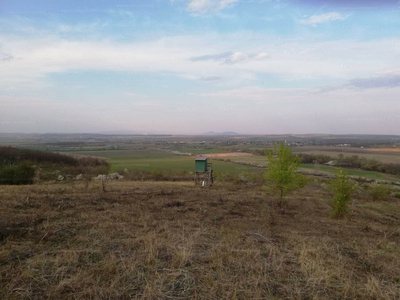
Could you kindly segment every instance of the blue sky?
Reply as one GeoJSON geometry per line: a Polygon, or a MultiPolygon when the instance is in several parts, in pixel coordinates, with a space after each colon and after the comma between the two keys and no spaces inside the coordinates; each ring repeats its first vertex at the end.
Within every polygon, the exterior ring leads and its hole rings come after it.
{"type": "Polygon", "coordinates": [[[92,132],[125,131],[144,133],[200,134],[209,131],[234,131],[245,134],[326,133],[400,134],[400,35],[400,6],[398,1],[361,1],[190,0],[122,1],[8,1],[0,0],[0,132],[92,132]]]}

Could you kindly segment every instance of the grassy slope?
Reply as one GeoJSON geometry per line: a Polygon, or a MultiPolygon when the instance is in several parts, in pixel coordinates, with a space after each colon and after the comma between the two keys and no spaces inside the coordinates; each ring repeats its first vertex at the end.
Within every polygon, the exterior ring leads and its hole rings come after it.
{"type": "Polygon", "coordinates": [[[393,199],[389,202],[371,202],[361,193],[351,205],[351,219],[335,220],[329,218],[330,208],[326,200],[330,197],[323,182],[314,181],[288,199],[288,207],[278,208],[275,199],[256,187],[215,186],[211,189],[196,188],[190,183],[110,182],[107,193],[101,192],[100,183],[95,183],[86,191],[81,183],[25,186],[0,186],[0,213],[0,299],[7,299],[221,299],[398,299],[400,295],[400,232],[400,202],[393,199]]]}

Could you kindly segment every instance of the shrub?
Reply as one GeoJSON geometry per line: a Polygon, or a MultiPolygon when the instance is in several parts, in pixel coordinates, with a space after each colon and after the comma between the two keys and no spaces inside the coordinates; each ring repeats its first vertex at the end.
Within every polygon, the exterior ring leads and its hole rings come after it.
{"type": "Polygon", "coordinates": [[[348,177],[347,173],[341,168],[336,174],[336,178],[330,182],[330,188],[334,193],[332,200],[332,204],[333,210],[331,215],[336,218],[345,216],[348,212],[348,204],[351,200],[351,198],[355,191],[355,185],[348,177]]]}
{"type": "Polygon", "coordinates": [[[1,168],[0,169],[0,184],[18,185],[25,184],[32,184],[34,179],[35,173],[35,169],[26,164],[20,164],[22,165],[14,166],[5,166],[1,168]]]}
{"type": "Polygon", "coordinates": [[[248,183],[250,184],[257,185],[263,185],[264,183],[264,177],[262,173],[261,172],[257,172],[251,171],[253,172],[245,172],[243,175],[244,180],[248,183]]]}
{"type": "Polygon", "coordinates": [[[370,189],[372,198],[375,201],[383,200],[387,200],[389,196],[390,192],[390,188],[388,185],[384,184],[373,184],[370,189]]]}

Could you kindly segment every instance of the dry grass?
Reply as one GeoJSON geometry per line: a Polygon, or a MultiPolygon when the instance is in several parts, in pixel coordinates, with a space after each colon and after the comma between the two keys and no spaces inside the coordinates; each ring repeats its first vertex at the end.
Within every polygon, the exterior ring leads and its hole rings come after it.
{"type": "Polygon", "coordinates": [[[0,186],[0,299],[288,299],[400,299],[400,262],[399,258],[400,229],[400,204],[393,199],[388,202],[373,202],[363,199],[362,193],[351,203],[351,219],[335,220],[329,218],[330,208],[327,201],[330,196],[321,181],[314,181],[288,199],[288,207],[279,208],[273,198],[267,195],[258,187],[217,185],[210,189],[195,188],[191,183],[161,182],[111,182],[106,193],[101,192],[100,183],[94,183],[87,191],[81,183],[22,186],[0,186]]]}

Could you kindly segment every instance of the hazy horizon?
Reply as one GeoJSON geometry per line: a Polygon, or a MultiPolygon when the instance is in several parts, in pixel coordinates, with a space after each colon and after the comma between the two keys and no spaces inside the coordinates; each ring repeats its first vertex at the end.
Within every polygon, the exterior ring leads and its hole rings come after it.
{"type": "Polygon", "coordinates": [[[201,135],[210,131],[219,132],[233,131],[243,135],[302,134],[363,134],[400,135],[400,40],[398,30],[400,23],[400,4],[399,0],[377,1],[251,0],[190,0],[122,1],[115,2],[87,0],[83,3],[75,0],[62,3],[46,0],[34,1],[6,1],[0,7],[0,133],[84,133],[123,132],[184,135],[201,135]]]}

